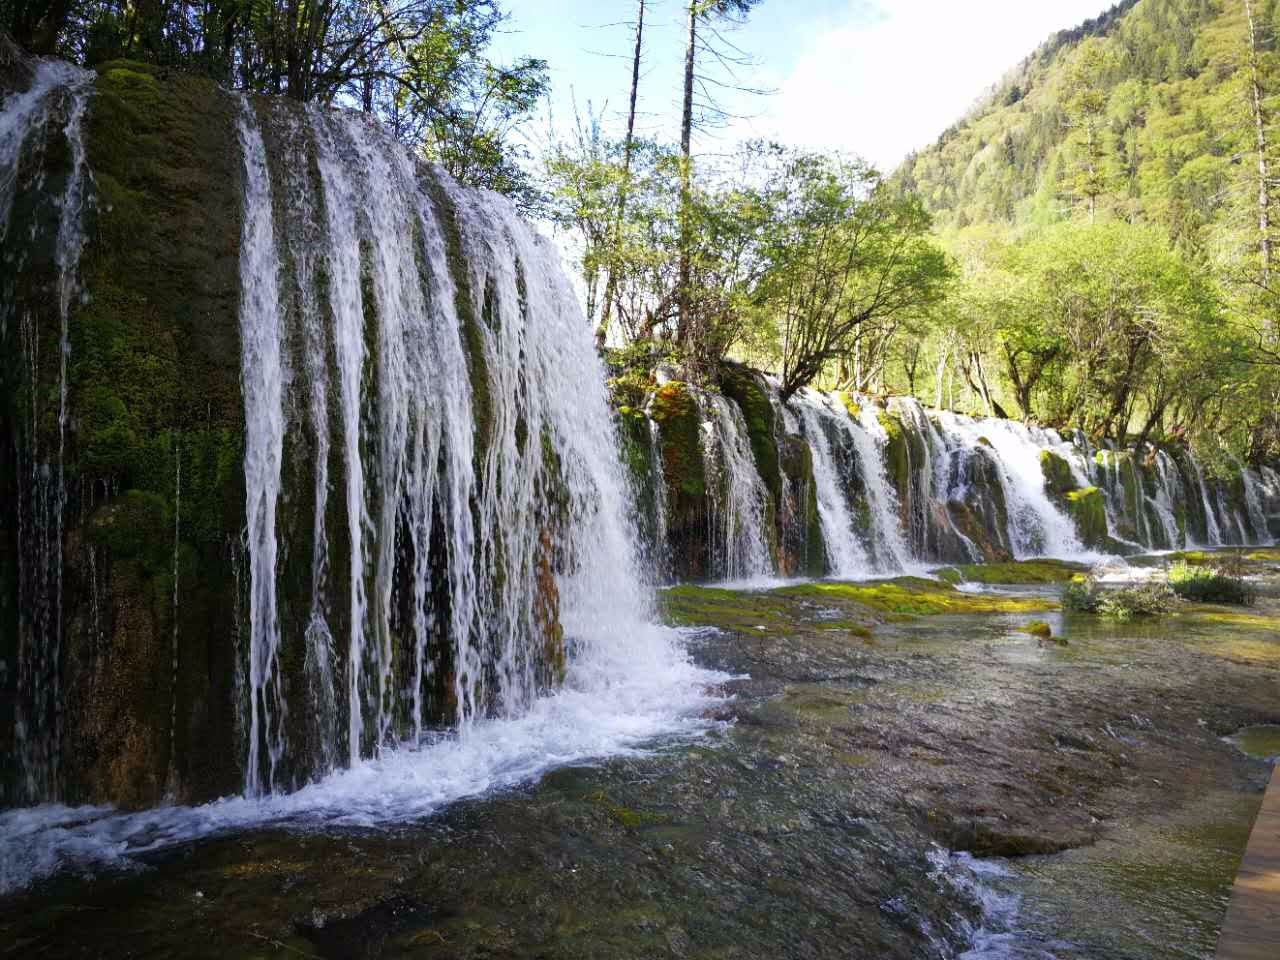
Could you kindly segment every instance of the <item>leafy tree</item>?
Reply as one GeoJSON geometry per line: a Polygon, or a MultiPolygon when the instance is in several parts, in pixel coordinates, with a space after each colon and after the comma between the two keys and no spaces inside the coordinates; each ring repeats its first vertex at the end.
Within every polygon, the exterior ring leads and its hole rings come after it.
{"type": "Polygon", "coordinates": [[[1108,118],[1108,95],[1104,82],[1110,65],[1108,48],[1102,39],[1091,37],[1082,42],[1076,53],[1066,79],[1068,93],[1064,104],[1068,125],[1073,131],[1069,141],[1075,157],[1075,167],[1071,191],[1086,204],[1090,222],[1096,220],[1098,199],[1109,191],[1110,132],[1108,118]]]}
{"type": "MultiPolygon", "coordinates": [[[[1217,356],[1205,355],[1209,346],[1223,341],[1218,335],[1220,306],[1212,286],[1170,246],[1157,230],[1116,222],[1101,224],[1060,224],[1010,252],[1005,267],[1025,280],[1013,318],[1004,321],[1001,339],[1006,351],[1022,350],[1022,377],[1010,369],[1011,380],[1024,386],[1058,361],[1063,362],[1060,387],[1050,399],[1047,419],[1054,423],[1081,422],[1092,433],[1124,439],[1141,410],[1150,420],[1142,432],[1149,434],[1162,419],[1176,396],[1203,379],[1210,390],[1224,372],[1217,356]]],[[[1020,405],[1030,406],[1030,393],[1018,396],[1020,405]]]]}
{"type": "Polygon", "coordinates": [[[929,237],[931,220],[917,199],[897,196],[882,187],[877,173],[864,164],[805,153],[785,154],[780,171],[772,179],[773,210],[761,245],[762,273],[751,299],[777,328],[782,398],[788,398],[838,362],[879,362],[899,325],[940,299],[951,273],[946,258],[929,237]],[[870,359],[858,350],[868,340],[876,345],[870,359]]]}
{"type": "Polygon", "coordinates": [[[0,0],[0,30],[11,30],[19,42],[40,53],[54,53],[88,65],[123,57],[199,72],[243,90],[286,95],[303,102],[341,103],[380,115],[404,141],[441,163],[461,181],[506,192],[527,204],[534,194],[512,134],[531,114],[548,87],[545,61],[527,57],[506,65],[492,61],[485,52],[507,16],[496,0],[329,0],[244,3],[239,0],[163,3],[116,0],[0,0]]]}

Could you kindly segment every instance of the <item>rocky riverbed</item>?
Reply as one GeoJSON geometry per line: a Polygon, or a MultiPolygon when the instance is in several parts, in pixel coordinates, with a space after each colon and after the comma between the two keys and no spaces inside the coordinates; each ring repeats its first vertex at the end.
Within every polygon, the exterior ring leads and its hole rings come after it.
{"type": "Polygon", "coordinates": [[[594,765],[562,768],[523,788],[457,803],[425,822],[392,830],[323,832],[281,828],[213,837],[148,855],[139,870],[56,877],[0,903],[0,956],[521,957],[1046,957],[1149,958],[1208,957],[1269,768],[1225,738],[1250,725],[1280,723],[1280,555],[1262,550],[1249,563],[1265,594],[1253,609],[1183,605],[1173,617],[1114,625],[1058,610],[1059,583],[1077,572],[1067,564],[1008,565],[946,574],[959,585],[916,579],[854,585],[818,583],[749,592],[685,587],[664,594],[665,615],[690,630],[694,658],[729,675],[707,733],[594,765]]]}

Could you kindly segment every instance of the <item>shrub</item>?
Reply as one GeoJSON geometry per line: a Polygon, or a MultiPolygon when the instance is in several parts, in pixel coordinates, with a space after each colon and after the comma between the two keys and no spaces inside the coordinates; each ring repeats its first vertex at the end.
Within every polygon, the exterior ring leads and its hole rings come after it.
{"type": "Polygon", "coordinates": [[[1160,582],[1150,582],[1103,593],[1098,603],[1097,612],[1101,617],[1127,623],[1133,619],[1159,616],[1169,613],[1177,603],[1178,598],[1167,584],[1160,582]]]}
{"type": "Polygon", "coordinates": [[[1065,585],[1062,595],[1062,603],[1064,610],[1081,613],[1097,613],[1100,597],[1100,591],[1096,581],[1090,578],[1082,580],[1074,580],[1065,585]]]}
{"type": "Polygon", "coordinates": [[[1168,576],[1169,586],[1176,595],[1184,599],[1196,602],[1251,605],[1256,601],[1256,589],[1241,576],[1234,574],[1227,569],[1191,565],[1184,562],[1177,562],[1170,568],[1168,576]]]}

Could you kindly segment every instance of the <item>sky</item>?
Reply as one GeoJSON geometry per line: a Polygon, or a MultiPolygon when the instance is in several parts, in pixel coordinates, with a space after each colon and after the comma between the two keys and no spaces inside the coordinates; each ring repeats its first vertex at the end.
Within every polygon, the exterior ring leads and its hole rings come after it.
{"type": "MultiPolygon", "coordinates": [[[[762,137],[797,146],[854,153],[889,171],[911,151],[931,143],[1001,77],[1057,30],[1072,27],[1110,8],[1112,0],[763,0],[745,25],[726,36],[754,65],[736,69],[738,85],[773,92],[762,95],[723,90],[719,96],[736,119],[700,135],[696,152],[726,149],[739,140],[762,137]]],[[[596,112],[617,134],[623,132],[636,0],[506,0],[511,19],[494,48],[497,57],[536,56],[549,61],[553,89],[548,120],[540,124],[540,137],[572,128],[574,113],[596,112]]],[[[641,132],[677,139],[683,51],[682,0],[649,0],[645,69],[641,86],[641,132]]]]}

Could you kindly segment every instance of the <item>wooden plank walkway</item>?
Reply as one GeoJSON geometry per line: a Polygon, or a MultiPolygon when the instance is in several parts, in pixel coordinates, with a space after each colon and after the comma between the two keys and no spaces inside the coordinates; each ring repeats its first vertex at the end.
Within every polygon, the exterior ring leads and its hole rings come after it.
{"type": "Polygon", "coordinates": [[[1217,960],[1280,960],[1280,765],[1274,771],[1249,840],[1233,889],[1230,903],[1218,943],[1217,960]]]}

